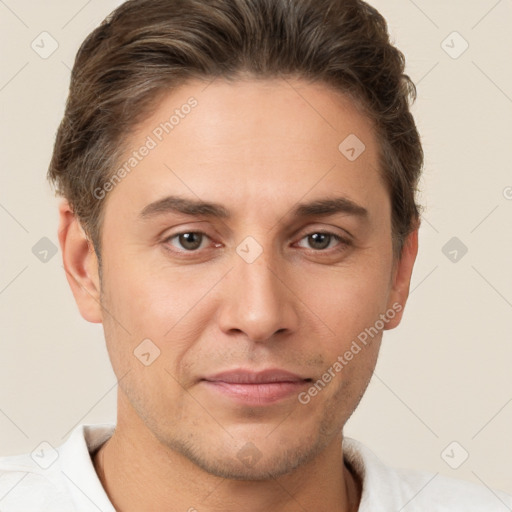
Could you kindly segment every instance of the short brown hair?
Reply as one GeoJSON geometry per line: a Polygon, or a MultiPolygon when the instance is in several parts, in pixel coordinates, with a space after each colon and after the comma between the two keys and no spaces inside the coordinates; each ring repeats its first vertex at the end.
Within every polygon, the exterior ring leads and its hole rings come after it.
{"type": "Polygon", "coordinates": [[[391,44],[385,19],[372,7],[360,0],[129,0],[120,6],[87,37],[78,51],[72,72],[70,88],[64,116],[58,130],[48,176],[60,195],[65,197],[91,239],[99,259],[102,206],[93,191],[104,186],[114,173],[128,135],[149,113],[160,96],[191,79],[236,78],[243,75],[258,78],[296,77],[326,84],[354,99],[373,122],[379,139],[381,172],[390,195],[392,210],[393,255],[399,258],[406,237],[417,225],[420,210],[414,198],[424,160],[418,132],[408,106],[416,97],[416,87],[404,72],[405,62],[403,54],[391,44]]]}

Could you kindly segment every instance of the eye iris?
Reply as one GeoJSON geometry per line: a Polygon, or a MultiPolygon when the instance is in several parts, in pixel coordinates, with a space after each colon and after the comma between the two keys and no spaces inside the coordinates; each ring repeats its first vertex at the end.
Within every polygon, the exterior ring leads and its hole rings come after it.
{"type": "Polygon", "coordinates": [[[183,247],[187,249],[192,250],[199,248],[201,244],[202,238],[202,233],[183,233],[179,235],[179,239],[180,243],[183,247]]]}
{"type": "Polygon", "coordinates": [[[310,242],[313,242],[311,246],[317,249],[324,249],[329,246],[330,239],[330,235],[323,233],[314,233],[314,234],[308,236],[310,242]]]}

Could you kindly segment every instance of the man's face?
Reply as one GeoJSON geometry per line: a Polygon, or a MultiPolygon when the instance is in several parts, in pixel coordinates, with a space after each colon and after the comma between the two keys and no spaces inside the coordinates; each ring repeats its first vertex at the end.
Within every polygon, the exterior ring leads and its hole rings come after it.
{"type": "Polygon", "coordinates": [[[249,81],[230,83],[218,79],[209,85],[194,81],[167,95],[154,113],[137,128],[126,160],[143,145],[151,148],[106,197],[102,238],[102,318],[110,358],[119,382],[118,427],[130,429],[142,439],[154,439],[189,458],[205,470],[224,477],[255,479],[284,473],[308,461],[339,440],[342,427],[356,407],[372,375],[384,328],[396,327],[400,315],[388,316],[399,295],[395,292],[392,252],[390,200],[378,169],[377,142],[370,122],[344,97],[320,84],[313,85],[300,81],[249,81]],[[169,196],[221,205],[227,216],[208,215],[212,209],[189,215],[170,208],[169,196]],[[361,207],[321,214],[297,209],[301,204],[343,198],[361,207]],[[365,146],[363,153],[350,138],[340,152],[339,145],[353,133],[365,146]],[[179,113],[167,133],[160,126],[178,109],[179,113]],[[183,107],[191,96],[198,103],[190,108],[183,107]],[[354,356],[348,360],[344,355],[349,350],[354,356]],[[377,322],[387,313],[387,322],[377,322]]]}

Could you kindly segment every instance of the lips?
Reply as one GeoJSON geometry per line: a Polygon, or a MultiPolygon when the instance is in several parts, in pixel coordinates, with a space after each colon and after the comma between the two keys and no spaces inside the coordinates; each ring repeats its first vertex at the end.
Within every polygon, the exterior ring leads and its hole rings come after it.
{"type": "Polygon", "coordinates": [[[269,369],[257,372],[243,370],[235,370],[222,372],[203,379],[212,382],[223,382],[237,384],[258,384],[267,383],[290,382],[297,382],[309,380],[287,371],[276,369],[269,369]]]}
{"type": "Polygon", "coordinates": [[[303,377],[288,371],[280,369],[268,369],[261,371],[253,371],[241,369],[237,369],[229,371],[221,372],[201,379],[202,383],[214,394],[249,405],[263,405],[276,402],[294,395],[310,383],[312,379],[303,377]]]}

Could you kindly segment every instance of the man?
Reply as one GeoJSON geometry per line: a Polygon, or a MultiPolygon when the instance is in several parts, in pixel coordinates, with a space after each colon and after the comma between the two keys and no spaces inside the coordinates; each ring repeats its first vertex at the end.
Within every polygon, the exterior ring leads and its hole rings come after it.
{"type": "Polygon", "coordinates": [[[59,450],[59,459],[44,470],[27,455],[2,458],[1,510],[104,511],[379,511],[411,510],[496,511],[512,506],[512,498],[479,486],[421,472],[396,471],[383,465],[362,443],[343,437],[343,427],[363,396],[375,366],[383,332],[400,324],[418,246],[419,211],[414,195],[422,167],[422,147],[408,105],[415,88],[404,73],[403,55],[389,43],[385,21],[373,8],[357,0],[132,0],[122,5],[85,40],[76,58],[65,116],[59,129],[49,175],[61,194],[59,236],[67,278],[83,318],[103,324],[109,356],[119,382],[117,426],[79,425],[59,450]]]}

